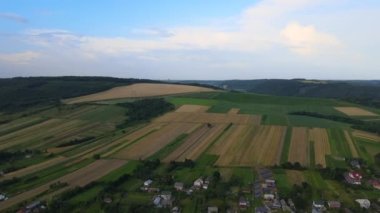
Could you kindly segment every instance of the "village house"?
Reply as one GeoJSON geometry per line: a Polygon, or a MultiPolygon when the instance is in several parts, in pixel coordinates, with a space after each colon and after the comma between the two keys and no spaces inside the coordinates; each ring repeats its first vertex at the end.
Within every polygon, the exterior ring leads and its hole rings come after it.
{"type": "Polygon", "coordinates": [[[267,200],[274,200],[275,196],[274,194],[264,194],[264,199],[267,200]]]}
{"type": "Polygon", "coordinates": [[[357,199],[355,200],[358,204],[359,202],[360,207],[362,208],[369,209],[371,204],[369,200],[367,199],[357,199]]]}
{"type": "Polygon", "coordinates": [[[144,185],[145,187],[149,187],[153,182],[151,179],[147,179],[149,180],[144,181],[144,185]]]}
{"type": "Polygon", "coordinates": [[[162,208],[171,207],[172,205],[173,199],[171,193],[172,192],[163,192],[159,195],[157,195],[153,197],[153,204],[158,208],[162,208]]]}
{"type": "Polygon", "coordinates": [[[244,209],[248,208],[249,206],[249,201],[243,196],[242,195],[239,199],[239,208],[244,209]]]}
{"type": "Polygon", "coordinates": [[[338,201],[328,201],[327,203],[329,208],[333,209],[337,209],[341,208],[341,203],[338,201]]]}
{"type": "Polygon", "coordinates": [[[355,185],[359,185],[361,184],[362,176],[361,174],[355,171],[350,171],[352,172],[346,172],[344,175],[344,177],[347,182],[347,183],[355,185]]]}
{"type": "Polygon", "coordinates": [[[104,203],[111,204],[112,203],[112,199],[109,197],[105,197],[103,200],[104,203]]]}
{"type": "Polygon", "coordinates": [[[174,184],[174,188],[178,191],[182,191],[184,188],[184,183],[180,182],[175,182],[174,184]]]}
{"type": "Polygon", "coordinates": [[[210,213],[218,213],[218,208],[214,206],[210,207],[208,207],[207,212],[210,213]]]}
{"type": "Polygon", "coordinates": [[[0,201],[4,201],[8,199],[8,197],[4,194],[0,194],[0,201]]]}
{"type": "Polygon", "coordinates": [[[312,212],[320,212],[324,211],[325,207],[325,205],[324,201],[313,201],[312,208],[312,212]]]}
{"type": "Polygon", "coordinates": [[[368,181],[371,186],[376,189],[380,190],[380,181],[376,179],[373,179],[368,181]]]}
{"type": "Polygon", "coordinates": [[[278,199],[274,199],[271,206],[272,209],[277,209],[281,208],[281,204],[279,200],[278,199]]]}
{"type": "Polygon", "coordinates": [[[177,206],[176,206],[171,209],[171,213],[180,213],[181,211],[181,209],[177,206]]]}
{"type": "Polygon", "coordinates": [[[196,179],[193,184],[193,186],[199,189],[200,187],[201,189],[204,183],[203,178],[201,177],[197,179],[196,179]]]}
{"type": "Polygon", "coordinates": [[[351,159],[353,160],[350,160],[350,164],[352,168],[356,169],[360,169],[361,167],[359,160],[355,159],[351,159]]]}

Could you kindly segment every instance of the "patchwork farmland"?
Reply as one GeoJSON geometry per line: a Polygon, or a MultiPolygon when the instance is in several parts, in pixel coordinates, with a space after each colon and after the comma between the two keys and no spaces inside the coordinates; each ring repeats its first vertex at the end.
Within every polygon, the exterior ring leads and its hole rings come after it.
{"type": "MultiPolygon", "coordinates": [[[[181,94],[165,97],[165,101],[174,105],[172,110],[139,122],[129,121],[128,107],[120,103],[132,103],[135,99],[123,99],[127,96],[119,95],[120,101],[108,100],[115,98],[107,93],[73,99],[71,103],[39,112],[26,117],[20,116],[5,124],[0,124],[0,150],[10,152],[27,149],[22,157],[9,164],[0,164],[0,170],[6,171],[0,178],[1,193],[9,195],[10,199],[0,204],[0,211],[24,202],[32,202],[35,198],[48,199],[77,187],[90,187],[69,200],[73,202],[86,203],[93,209],[101,208],[93,200],[108,197],[140,203],[152,203],[150,195],[141,192],[140,187],[145,179],[153,177],[161,184],[169,177],[189,185],[199,176],[211,176],[218,171],[222,181],[242,181],[241,185],[250,186],[256,178],[257,168],[269,167],[274,169],[274,177],[278,179],[280,193],[288,193],[293,185],[305,182],[317,187],[319,191],[341,189],[340,184],[332,180],[324,181],[318,171],[323,168],[347,168],[347,160],[353,158],[362,158],[370,167],[376,163],[374,156],[380,151],[380,136],[364,131],[354,130],[345,123],[303,116],[291,115],[292,111],[309,111],[340,116],[344,115],[341,107],[353,107],[336,101],[298,99],[211,91],[207,90],[187,95],[181,94]],[[108,187],[108,181],[118,183],[126,179],[116,188],[108,187]],[[139,173],[139,168],[147,162],[149,169],[139,173]],[[295,167],[298,163],[301,169],[283,169],[288,165],[295,167]],[[97,103],[73,104],[77,102],[97,101],[103,100],[97,103]],[[127,198],[119,191],[119,187],[128,194],[127,198]],[[191,168],[184,167],[189,161],[193,163],[191,168]],[[55,188],[58,182],[65,184],[55,188]],[[158,162],[157,167],[149,167],[158,162]],[[115,189],[117,196],[113,195],[115,189]]],[[[145,90],[135,96],[152,96],[156,93],[145,90]]],[[[193,205],[191,200],[180,202],[186,208],[193,205]]],[[[312,196],[319,199],[320,193],[314,191],[312,196]]],[[[357,111],[355,116],[369,117],[357,111]]],[[[2,120],[10,119],[0,114],[2,120]]],[[[127,89],[131,98],[134,93],[127,89]]],[[[371,197],[378,194],[367,192],[371,197]]],[[[119,205],[130,205],[125,201],[119,205]]],[[[325,193],[326,197],[335,197],[325,193]]],[[[179,94],[187,92],[178,90],[179,94]]]]}

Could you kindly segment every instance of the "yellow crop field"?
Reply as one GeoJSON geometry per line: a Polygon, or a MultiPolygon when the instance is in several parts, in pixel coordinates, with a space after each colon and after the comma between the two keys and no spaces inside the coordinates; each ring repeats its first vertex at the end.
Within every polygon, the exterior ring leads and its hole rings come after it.
{"type": "Polygon", "coordinates": [[[239,125],[228,135],[226,139],[214,144],[214,147],[210,151],[210,153],[218,154],[220,156],[216,164],[220,166],[241,166],[274,165],[278,163],[282,145],[286,131],[286,127],[280,126],[257,126],[239,125]]]}
{"type": "Polygon", "coordinates": [[[313,128],[309,130],[309,141],[313,141],[314,143],[315,161],[316,165],[320,165],[324,167],[326,167],[326,163],[325,156],[331,154],[331,152],[328,135],[326,129],[320,128],[313,128]]]}
{"type": "Polygon", "coordinates": [[[372,112],[365,110],[361,108],[355,107],[335,107],[335,109],[349,116],[378,116],[378,115],[372,112]]]}
{"type": "Polygon", "coordinates": [[[176,112],[205,112],[207,111],[209,107],[208,106],[196,105],[184,105],[180,106],[177,110],[176,108],[176,112]]]}
{"type": "Polygon", "coordinates": [[[363,131],[355,130],[354,132],[353,130],[353,135],[356,137],[362,138],[374,141],[380,142],[380,136],[379,136],[375,134],[363,131]]]}
{"type": "Polygon", "coordinates": [[[201,87],[184,85],[166,84],[144,83],[140,83],[127,86],[116,87],[109,90],[97,93],[65,100],[63,101],[68,104],[69,104],[107,100],[126,98],[151,97],[178,94],[188,93],[203,92],[210,92],[215,90],[207,88],[201,87]]]}
{"type": "Polygon", "coordinates": [[[308,133],[307,128],[303,127],[293,127],[289,154],[288,161],[293,163],[298,162],[302,165],[304,166],[308,166],[309,164],[309,148],[308,133]]]}
{"type": "Polygon", "coordinates": [[[141,159],[145,159],[153,154],[167,145],[173,140],[180,135],[184,133],[189,133],[193,129],[196,124],[188,123],[171,123],[156,131],[136,143],[134,143],[124,149],[121,150],[112,156],[116,158],[125,159],[132,159],[136,160],[141,159]]]}
{"type": "Polygon", "coordinates": [[[228,125],[224,124],[218,124],[211,127],[209,127],[206,125],[196,131],[189,136],[185,142],[163,160],[165,162],[169,162],[174,160],[177,161],[184,161],[185,159],[189,159],[196,160],[205,150],[209,145],[224,129],[228,125]]]}

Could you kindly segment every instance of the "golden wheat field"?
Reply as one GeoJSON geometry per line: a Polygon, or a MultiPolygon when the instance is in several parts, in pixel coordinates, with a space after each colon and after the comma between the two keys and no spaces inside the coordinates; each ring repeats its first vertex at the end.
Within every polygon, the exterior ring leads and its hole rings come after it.
{"type": "Polygon", "coordinates": [[[168,95],[188,93],[205,92],[211,92],[216,90],[208,88],[193,86],[183,85],[167,84],[145,83],[140,83],[127,86],[116,87],[109,90],[97,93],[79,97],[64,100],[65,103],[70,104],[86,102],[90,102],[106,100],[118,99],[127,98],[150,97],[168,95]]]}

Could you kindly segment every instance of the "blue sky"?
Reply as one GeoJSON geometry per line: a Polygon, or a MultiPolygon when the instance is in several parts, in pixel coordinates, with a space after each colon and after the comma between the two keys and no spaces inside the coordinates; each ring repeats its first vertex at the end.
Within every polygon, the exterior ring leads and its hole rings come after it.
{"type": "Polygon", "coordinates": [[[380,2],[372,0],[260,0],[253,1],[243,0],[199,0],[185,1],[171,0],[153,1],[143,0],[135,1],[43,0],[24,1],[20,0],[0,1],[0,77],[31,76],[86,75],[164,79],[246,79],[271,78],[359,79],[380,79],[379,63],[380,49],[380,29],[377,22],[380,18],[380,2]]]}

